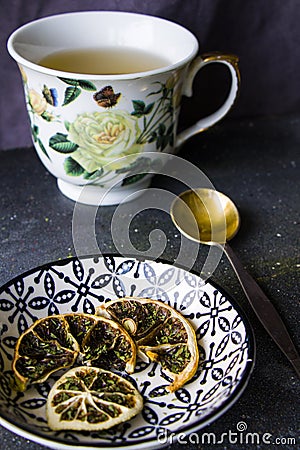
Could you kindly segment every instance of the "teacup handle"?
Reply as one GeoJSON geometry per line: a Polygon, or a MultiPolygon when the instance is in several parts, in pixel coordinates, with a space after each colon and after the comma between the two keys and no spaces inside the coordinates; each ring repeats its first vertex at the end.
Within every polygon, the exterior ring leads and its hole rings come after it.
{"type": "Polygon", "coordinates": [[[192,87],[195,76],[205,66],[212,63],[220,63],[225,65],[229,68],[231,76],[231,86],[229,94],[223,105],[216,111],[208,116],[201,119],[193,125],[180,133],[177,137],[176,144],[176,148],[177,148],[184,144],[186,140],[196,134],[205,130],[213,125],[223,118],[226,115],[233,105],[238,95],[240,87],[240,73],[238,65],[238,56],[231,54],[224,54],[216,52],[207,53],[195,58],[190,65],[188,74],[183,89],[183,95],[190,97],[192,96],[192,87]]]}

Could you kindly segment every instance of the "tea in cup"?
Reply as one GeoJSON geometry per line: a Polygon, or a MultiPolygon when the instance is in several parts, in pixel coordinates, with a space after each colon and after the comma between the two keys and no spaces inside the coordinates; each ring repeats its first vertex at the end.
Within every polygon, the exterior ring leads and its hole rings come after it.
{"type": "Polygon", "coordinates": [[[215,53],[197,56],[199,47],[196,37],[189,31],[176,23],[156,17],[124,12],[91,11],[55,15],[33,21],[18,28],[8,39],[8,51],[18,64],[21,71],[34,146],[43,164],[56,177],[59,190],[72,200],[94,205],[116,204],[131,199],[150,184],[153,159],[148,157],[149,153],[156,153],[159,160],[160,152],[175,153],[187,139],[213,125],[228,113],[238,94],[241,79],[236,55],[215,53]],[[200,69],[213,62],[225,64],[231,73],[231,86],[229,94],[223,105],[214,113],[178,134],[177,129],[182,95],[191,96],[193,80],[200,69]]]}

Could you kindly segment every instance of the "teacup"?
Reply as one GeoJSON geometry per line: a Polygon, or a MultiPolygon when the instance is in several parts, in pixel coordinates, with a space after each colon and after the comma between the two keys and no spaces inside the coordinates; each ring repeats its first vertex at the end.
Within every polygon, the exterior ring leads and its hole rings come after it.
{"type": "Polygon", "coordinates": [[[94,11],[61,14],[33,21],[17,29],[8,39],[8,51],[18,64],[21,72],[34,145],[41,160],[48,170],[56,177],[60,191],[72,200],[94,205],[115,204],[132,198],[149,185],[153,158],[148,158],[147,154],[156,152],[158,157],[161,152],[175,153],[187,139],[213,125],[227,114],[238,95],[240,78],[238,59],[235,55],[215,53],[198,56],[198,41],[192,33],[178,24],[156,17],[131,13],[94,11]],[[182,95],[191,96],[193,81],[199,70],[213,62],[225,64],[231,73],[231,86],[229,94],[223,105],[213,114],[200,120],[189,128],[177,135],[177,127],[182,95]]]}

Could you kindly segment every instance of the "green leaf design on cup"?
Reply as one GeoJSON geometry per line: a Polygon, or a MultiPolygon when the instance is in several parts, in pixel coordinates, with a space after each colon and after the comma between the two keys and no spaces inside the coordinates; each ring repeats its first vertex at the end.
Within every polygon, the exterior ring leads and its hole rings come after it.
{"type": "Polygon", "coordinates": [[[32,135],[34,142],[36,142],[41,150],[47,157],[50,161],[50,158],[43,143],[39,137],[39,128],[37,125],[33,125],[31,128],[32,135]]]}
{"type": "Polygon", "coordinates": [[[148,174],[145,173],[140,173],[142,174],[138,174],[126,177],[123,181],[122,184],[122,186],[126,186],[131,184],[136,183],[142,179],[148,174]]]}
{"type": "Polygon", "coordinates": [[[70,175],[71,176],[79,176],[83,174],[84,172],[84,170],[81,165],[76,162],[72,157],[68,157],[64,162],[64,167],[66,174],[70,175]]]}
{"type": "Polygon", "coordinates": [[[43,153],[46,155],[48,159],[50,159],[45,147],[43,143],[39,137],[37,140],[37,142],[38,144],[43,153]]]}
{"type": "Polygon", "coordinates": [[[65,92],[64,99],[62,106],[63,106],[67,105],[75,100],[81,93],[81,89],[78,89],[80,88],[73,86],[75,87],[70,87],[66,88],[65,92]]]}
{"type": "Polygon", "coordinates": [[[143,101],[139,100],[133,100],[132,102],[134,109],[134,110],[131,114],[140,118],[141,117],[150,113],[152,110],[155,104],[154,102],[147,105],[143,101]]]}
{"type": "Polygon", "coordinates": [[[96,87],[91,81],[87,80],[78,80],[78,83],[81,88],[88,91],[96,91],[97,88],[96,87]]]}
{"type": "Polygon", "coordinates": [[[71,153],[77,150],[78,147],[79,146],[69,140],[68,139],[66,134],[60,133],[59,132],[50,138],[49,142],[49,146],[55,150],[61,153],[71,153]]]}
{"type": "Polygon", "coordinates": [[[69,78],[59,77],[58,78],[65,83],[70,85],[82,87],[80,88],[90,91],[94,91],[96,90],[96,86],[91,81],[87,80],[78,80],[69,78]]]}
{"type": "Polygon", "coordinates": [[[157,82],[153,83],[159,85],[159,89],[149,93],[148,96],[151,96],[161,94],[158,100],[147,105],[144,101],[138,100],[132,100],[132,104],[134,109],[130,114],[139,118],[143,118],[143,129],[136,142],[141,144],[146,142],[151,143],[156,141],[156,147],[158,151],[163,151],[167,145],[173,145],[174,141],[173,105],[172,101],[173,97],[174,85],[168,81],[167,84],[157,82]]]}
{"type": "Polygon", "coordinates": [[[87,91],[97,91],[96,87],[91,81],[87,80],[78,80],[69,78],[59,77],[58,77],[61,81],[69,85],[69,86],[65,91],[64,99],[62,107],[63,106],[65,106],[69,104],[75,100],[81,94],[82,90],[83,89],[87,91]]]}

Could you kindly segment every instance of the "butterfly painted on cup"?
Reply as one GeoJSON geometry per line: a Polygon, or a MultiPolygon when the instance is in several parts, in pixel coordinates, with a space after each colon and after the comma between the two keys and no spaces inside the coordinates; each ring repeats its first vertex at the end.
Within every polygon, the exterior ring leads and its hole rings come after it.
{"type": "Polygon", "coordinates": [[[57,90],[54,88],[49,88],[45,85],[44,85],[42,93],[48,104],[49,104],[52,106],[58,106],[58,97],[57,90]]]}
{"type": "Polygon", "coordinates": [[[116,95],[112,87],[112,86],[106,86],[92,96],[94,99],[100,107],[106,108],[110,108],[114,106],[118,103],[120,96],[121,98],[121,93],[117,93],[116,95]]]}

